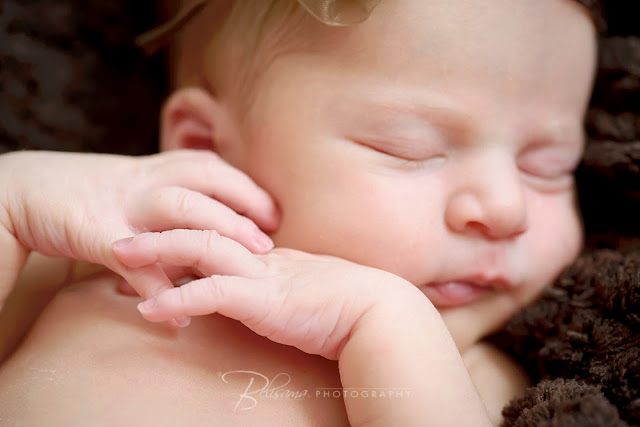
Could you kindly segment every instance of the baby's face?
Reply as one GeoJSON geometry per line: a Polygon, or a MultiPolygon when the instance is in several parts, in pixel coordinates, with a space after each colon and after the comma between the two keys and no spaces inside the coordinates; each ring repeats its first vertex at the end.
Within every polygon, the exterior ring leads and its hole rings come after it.
{"type": "Polygon", "coordinates": [[[259,74],[254,101],[245,119],[242,134],[246,144],[233,160],[274,196],[283,213],[282,227],[272,235],[276,245],[340,257],[396,273],[419,287],[441,311],[459,346],[465,346],[492,331],[540,293],[578,253],[581,243],[581,226],[575,206],[572,173],[583,151],[582,119],[591,88],[595,52],[594,33],[586,13],[570,0],[495,0],[487,3],[474,0],[385,0],[364,24],[348,28],[325,28],[319,31],[331,40],[324,49],[281,55],[259,74]]]}

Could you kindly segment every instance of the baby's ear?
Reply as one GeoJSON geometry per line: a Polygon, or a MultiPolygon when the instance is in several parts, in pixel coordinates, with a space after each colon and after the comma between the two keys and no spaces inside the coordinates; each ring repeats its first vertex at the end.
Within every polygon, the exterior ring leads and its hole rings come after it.
{"type": "Polygon", "coordinates": [[[198,88],[182,88],[173,93],[165,103],[161,117],[161,135],[160,147],[162,151],[177,149],[206,149],[218,152],[227,150],[230,145],[235,145],[239,140],[236,124],[227,110],[215,97],[205,90],[198,88]]]}

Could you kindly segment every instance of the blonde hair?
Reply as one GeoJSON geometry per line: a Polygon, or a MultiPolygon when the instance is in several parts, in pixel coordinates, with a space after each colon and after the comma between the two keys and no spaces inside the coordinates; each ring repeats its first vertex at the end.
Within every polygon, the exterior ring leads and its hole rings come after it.
{"type": "MultiPolygon", "coordinates": [[[[171,82],[174,87],[193,86],[204,87],[217,94],[222,94],[228,90],[248,91],[259,70],[263,69],[279,55],[303,46],[305,38],[301,36],[302,30],[318,25],[295,0],[214,0],[206,3],[201,10],[171,41],[168,58],[171,82]]],[[[192,0],[173,1],[167,12],[174,13],[192,0]]]]}

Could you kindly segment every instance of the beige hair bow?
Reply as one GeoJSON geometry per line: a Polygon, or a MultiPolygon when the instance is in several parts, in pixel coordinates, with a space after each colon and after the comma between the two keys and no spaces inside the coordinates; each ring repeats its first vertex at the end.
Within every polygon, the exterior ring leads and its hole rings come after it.
{"type": "MultiPolygon", "coordinates": [[[[297,0],[301,6],[322,23],[333,26],[343,26],[355,24],[365,21],[381,0],[297,0]]],[[[144,49],[148,54],[152,54],[167,44],[172,35],[179,30],[205,7],[212,0],[197,0],[190,3],[185,7],[174,17],[166,23],[143,34],[136,39],[136,43],[144,49]]]]}

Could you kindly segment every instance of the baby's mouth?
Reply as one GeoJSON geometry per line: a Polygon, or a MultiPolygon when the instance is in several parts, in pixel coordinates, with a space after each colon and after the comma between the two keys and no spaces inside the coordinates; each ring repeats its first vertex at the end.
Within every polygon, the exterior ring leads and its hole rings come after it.
{"type": "Polygon", "coordinates": [[[437,308],[447,308],[467,305],[484,296],[499,289],[509,288],[510,286],[506,280],[498,279],[491,280],[459,279],[448,281],[430,283],[419,287],[419,288],[437,308]]]}

